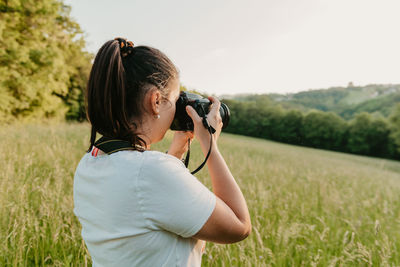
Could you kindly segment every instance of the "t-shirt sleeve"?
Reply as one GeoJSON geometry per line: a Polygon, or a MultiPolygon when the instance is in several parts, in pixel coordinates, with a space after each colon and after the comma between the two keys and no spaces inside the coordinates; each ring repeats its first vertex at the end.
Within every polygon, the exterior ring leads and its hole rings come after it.
{"type": "Polygon", "coordinates": [[[215,195],[194,176],[189,171],[182,162],[172,156],[161,153],[152,152],[151,156],[145,158],[140,173],[137,184],[138,192],[142,213],[150,228],[155,229],[163,229],[172,232],[185,238],[192,236],[198,232],[209,218],[215,207],[216,199],[215,195]]]}

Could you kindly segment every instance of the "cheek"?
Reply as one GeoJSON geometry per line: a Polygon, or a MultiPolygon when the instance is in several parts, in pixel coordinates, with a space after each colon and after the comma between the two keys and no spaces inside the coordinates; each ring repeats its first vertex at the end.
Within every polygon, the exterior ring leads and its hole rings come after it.
{"type": "Polygon", "coordinates": [[[163,119],[162,123],[163,127],[169,127],[171,124],[174,118],[175,114],[176,107],[175,104],[172,106],[166,106],[164,111],[161,115],[163,119]]]}
{"type": "Polygon", "coordinates": [[[174,118],[176,109],[175,105],[171,108],[170,115],[170,121],[172,124],[172,122],[174,118]]]}

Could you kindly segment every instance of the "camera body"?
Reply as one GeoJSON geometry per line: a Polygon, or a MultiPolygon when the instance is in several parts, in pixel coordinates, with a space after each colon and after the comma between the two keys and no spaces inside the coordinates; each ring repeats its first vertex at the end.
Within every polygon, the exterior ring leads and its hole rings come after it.
{"type": "MultiPolygon", "coordinates": [[[[176,109],[174,118],[172,123],[170,127],[171,130],[180,131],[193,131],[194,125],[192,120],[187,113],[185,108],[188,104],[193,107],[200,117],[206,116],[210,112],[211,101],[206,98],[204,98],[200,95],[183,91],[181,91],[180,96],[176,103],[176,109]]],[[[230,113],[229,108],[225,104],[221,102],[220,110],[220,114],[222,119],[223,125],[223,129],[227,127],[229,123],[230,113]]]]}

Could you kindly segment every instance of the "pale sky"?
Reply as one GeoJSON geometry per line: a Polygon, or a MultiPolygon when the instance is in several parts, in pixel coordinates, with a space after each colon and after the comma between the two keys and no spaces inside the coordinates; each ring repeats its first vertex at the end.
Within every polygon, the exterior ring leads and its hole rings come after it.
{"type": "Polygon", "coordinates": [[[118,36],[126,37],[137,45],[148,45],[160,49],[173,61],[180,71],[182,84],[192,89],[217,95],[243,93],[284,93],[337,86],[345,86],[351,81],[356,85],[365,85],[371,83],[400,83],[400,0],[241,0],[196,0],[141,1],[105,0],[67,0],[66,3],[72,6],[72,15],[87,34],[88,50],[95,53],[105,41],[118,36]]]}

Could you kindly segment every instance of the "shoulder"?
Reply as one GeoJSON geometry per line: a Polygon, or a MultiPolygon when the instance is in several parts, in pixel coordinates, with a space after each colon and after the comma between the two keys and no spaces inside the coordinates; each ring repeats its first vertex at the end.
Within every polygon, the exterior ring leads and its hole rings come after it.
{"type": "Polygon", "coordinates": [[[78,164],[75,171],[75,175],[77,178],[82,177],[87,178],[94,179],[98,182],[99,177],[115,177],[130,177],[137,176],[143,164],[145,156],[142,152],[136,151],[119,151],[121,152],[114,153],[110,155],[105,154],[103,155],[92,156],[90,153],[86,153],[81,159],[78,164]]]}
{"type": "Polygon", "coordinates": [[[171,155],[156,151],[146,151],[144,154],[143,163],[139,172],[139,183],[143,189],[147,186],[152,190],[156,190],[157,187],[161,190],[169,190],[173,191],[185,188],[199,182],[196,177],[191,174],[189,170],[185,167],[184,163],[177,158],[171,155]]]}
{"type": "Polygon", "coordinates": [[[153,171],[160,170],[187,170],[183,162],[174,156],[164,153],[157,151],[146,151],[144,152],[143,153],[143,163],[142,168],[144,168],[149,169],[153,171]]]}

